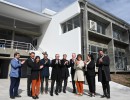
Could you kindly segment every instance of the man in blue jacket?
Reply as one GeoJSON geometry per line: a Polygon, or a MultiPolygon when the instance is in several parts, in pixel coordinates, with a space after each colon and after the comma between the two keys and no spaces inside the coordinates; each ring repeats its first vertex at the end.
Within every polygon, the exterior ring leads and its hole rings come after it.
{"type": "Polygon", "coordinates": [[[10,78],[10,82],[11,80],[10,85],[10,97],[11,99],[15,99],[15,97],[22,97],[18,94],[19,82],[20,84],[21,70],[21,64],[25,63],[24,62],[23,60],[22,63],[19,59],[20,57],[20,53],[16,52],[15,54],[14,52],[14,57],[11,61],[11,65],[10,78]]]}
{"type": "Polygon", "coordinates": [[[41,82],[41,93],[42,95],[44,91],[47,95],[48,93],[48,82],[50,74],[49,71],[50,63],[50,59],[48,59],[48,55],[47,52],[44,52],[42,53],[44,57],[45,58],[41,59],[41,64],[44,66],[42,70],[41,71],[42,75],[41,73],[42,77],[41,82]],[[44,79],[45,81],[45,90],[44,87],[44,79]]]}

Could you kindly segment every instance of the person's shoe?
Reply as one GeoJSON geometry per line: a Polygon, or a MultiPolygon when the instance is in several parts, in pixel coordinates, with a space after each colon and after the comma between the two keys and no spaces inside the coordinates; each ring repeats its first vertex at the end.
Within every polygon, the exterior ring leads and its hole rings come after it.
{"type": "Polygon", "coordinates": [[[21,96],[22,95],[18,95],[14,97],[20,98],[21,96]]]}
{"type": "Polygon", "coordinates": [[[63,90],[63,93],[66,93],[66,90],[63,90]]]}
{"type": "Polygon", "coordinates": [[[107,96],[103,95],[102,94],[101,98],[105,98],[107,96]]]}
{"type": "Polygon", "coordinates": [[[73,90],[73,93],[76,93],[76,90],[73,90]]]}
{"type": "Polygon", "coordinates": [[[81,96],[83,96],[83,93],[78,94],[81,96]]]}
{"type": "Polygon", "coordinates": [[[50,92],[50,96],[53,96],[53,93],[50,92]]]}
{"type": "Polygon", "coordinates": [[[32,96],[33,99],[37,99],[36,96],[32,96]]]}
{"type": "Polygon", "coordinates": [[[55,91],[55,94],[58,95],[59,95],[58,92],[55,91]]]}
{"type": "Polygon", "coordinates": [[[62,90],[61,89],[57,92],[60,93],[61,93],[62,90]]]}
{"type": "Polygon", "coordinates": [[[30,94],[28,94],[28,97],[32,97],[32,95],[30,94]]]}
{"type": "Polygon", "coordinates": [[[92,93],[92,97],[95,97],[95,95],[96,94],[92,93]]]}
{"type": "Polygon", "coordinates": [[[15,97],[13,96],[11,97],[9,98],[11,99],[15,99],[15,97]]]}
{"type": "Polygon", "coordinates": [[[110,100],[110,95],[109,94],[106,96],[108,100],[109,98],[110,100]]]}
{"type": "Polygon", "coordinates": [[[46,91],[45,94],[48,94],[48,91],[46,91]]]}
{"type": "Polygon", "coordinates": [[[39,98],[36,94],[36,99],[40,99],[39,98]]]}

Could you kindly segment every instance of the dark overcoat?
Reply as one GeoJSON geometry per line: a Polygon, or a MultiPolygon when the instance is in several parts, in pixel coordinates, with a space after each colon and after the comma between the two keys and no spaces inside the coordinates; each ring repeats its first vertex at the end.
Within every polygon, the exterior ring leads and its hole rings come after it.
{"type": "Polygon", "coordinates": [[[103,62],[99,64],[99,61],[100,57],[98,58],[96,63],[96,67],[98,67],[98,80],[99,82],[103,82],[102,77],[103,76],[102,73],[104,70],[106,81],[111,81],[110,72],[109,64],[110,66],[110,60],[108,56],[105,56],[102,58],[103,62]]]}
{"type": "Polygon", "coordinates": [[[65,59],[62,59],[61,62],[61,78],[64,79],[65,77],[65,79],[69,77],[69,69],[68,71],[69,65],[69,61],[65,59]],[[68,61],[68,64],[65,64],[66,61],[68,61]]]}
{"type": "Polygon", "coordinates": [[[52,69],[51,76],[51,80],[54,80],[59,81],[61,78],[61,61],[59,59],[57,64],[56,62],[56,59],[54,59],[53,61],[52,59],[51,65],[52,69]]]}

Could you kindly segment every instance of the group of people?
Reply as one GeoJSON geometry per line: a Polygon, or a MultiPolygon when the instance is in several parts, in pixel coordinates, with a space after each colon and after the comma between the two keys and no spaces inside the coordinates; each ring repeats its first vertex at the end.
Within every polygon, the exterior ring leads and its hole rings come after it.
{"type": "Polygon", "coordinates": [[[28,96],[33,98],[34,99],[38,99],[40,93],[43,94],[43,93],[48,94],[48,82],[50,74],[49,71],[49,67],[52,67],[51,76],[51,83],[50,96],[53,96],[53,92],[57,95],[63,91],[63,93],[66,93],[66,90],[68,78],[70,75],[71,73],[72,84],[73,90],[72,92],[79,96],[82,96],[83,94],[83,85],[86,77],[89,89],[89,94],[91,97],[95,97],[95,86],[96,88],[95,82],[95,78],[96,74],[95,70],[95,66],[98,67],[98,81],[102,83],[103,91],[103,95],[101,96],[102,98],[107,97],[105,98],[110,98],[110,88],[109,81],[111,81],[109,64],[110,66],[110,60],[108,56],[104,54],[102,50],[99,51],[99,56],[97,60],[96,65],[95,64],[94,58],[92,54],[85,55],[87,56],[87,57],[86,61],[83,61],[81,53],[76,56],[76,54],[74,53],[72,53],[72,59],[68,60],[67,59],[67,54],[63,54],[63,59],[60,59],[60,55],[58,54],[55,55],[55,59],[52,60],[48,59],[48,55],[47,52],[44,52],[43,55],[43,59],[39,59],[41,58],[38,56],[35,57],[35,53],[33,52],[30,53],[30,57],[25,61],[20,61],[20,53],[17,53],[17,51],[14,55],[14,59],[11,60],[11,65],[10,78],[11,82],[10,87],[10,98],[13,99],[18,98],[16,97],[21,97],[18,93],[19,84],[20,82],[21,72],[21,68],[23,64],[27,66],[27,94],[28,96]],[[56,85],[55,92],[54,91],[54,87],[56,81],[56,85]],[[71,68],[71,71],[69,75],[69,72],[69,68],[71,68]],[[45,89],[44,86],[44,80],[45,82],[45,89]],[[64,83],[63,87],[62,84],[62,83],[64,83]]]}

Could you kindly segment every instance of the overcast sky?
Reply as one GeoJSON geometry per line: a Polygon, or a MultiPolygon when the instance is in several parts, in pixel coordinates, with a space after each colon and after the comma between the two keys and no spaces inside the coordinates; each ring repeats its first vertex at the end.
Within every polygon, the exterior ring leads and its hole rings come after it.
{"type": "MultiPolygon", "coordinates": [[[[91,2],[101,8],[107,11],[124,20],[129,23],[130,23],[130,0],[88,0],[91,2]]],[[[14,3],[18,5],[23,6],[32,10],[34,10],[40,12],[43,10],[41,9],[48,8],[57,12],[63,9],[67,6],[74,2],[75,1],[77,0],[5,0],[13,3],[14,3]]]]}

